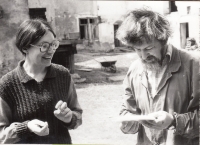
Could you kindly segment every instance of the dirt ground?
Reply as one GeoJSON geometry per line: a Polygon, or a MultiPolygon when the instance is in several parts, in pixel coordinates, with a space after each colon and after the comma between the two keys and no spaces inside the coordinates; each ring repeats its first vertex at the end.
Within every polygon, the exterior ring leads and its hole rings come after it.
{"type": "Polygon", "coordinates": [[[110,81],[108,77],[117,76],[125,76],[129,66],[137,57],[134,52],[124,52],[100,53],[91,53],[86,51],[82,51],[75,55],[75,63],[76,61],[75,69],[76,67],[75,73],[79,74],[82,78],[86,78],[86,82],[82,83],[77,83],[76,86],[77,92],[79,99],[80,104],[83,109],[83,124],[78,129],[69,131],[72,137],[73,144],[122,144],[126,145],[131,144],[135,144],[136,140],[136,135],[125,134],[120,131],[119,127],[119,123],[114,121],[113,117],[118,116],[122,100],[123,91],[122,80],[115,82],[110,81]],[[116,62],[115,64],[117,69],[116,73],[107,72],[103,70],[99,62],[99,61],[103,60],[115,60],[116,62]],[[90,72],[76,70],[81,68],[90,68],[93,70],[90,72]]]}

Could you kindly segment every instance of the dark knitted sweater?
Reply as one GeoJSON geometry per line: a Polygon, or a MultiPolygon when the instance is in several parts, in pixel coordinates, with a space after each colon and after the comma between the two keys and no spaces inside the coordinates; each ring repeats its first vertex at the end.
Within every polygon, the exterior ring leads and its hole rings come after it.
{"type": "Polygon", "coordinates": [[[22,66],[25,61],[21,61],[17,68],[2,77],[0,84],[0,97],[7,103],[10,108],[12,112],[12,117],[9,123],[18,122],[22,123],[16,127],[16,132],[20,139],[20,143],[31,143],[62,144],[71,144],[71,138],[68,131],[69,128],[73,128],[76,124],[77,120],[76,113],[81,114],[82,110],[78,102],[76,92],[70,75],[67,69],[59,65],[53,64],[49,67],[45,78],[42,82],[38,82],[28,76],[22,66]],[[55,109],[55,104],[60,100],[67,102],[69,108],[73,111],[73,115],[71,123],[67,124],[61,121],[55,117],[53,113],[55,109]],[[38,119],[39,120],[48,122],[50,134],[46,136],[39,136],[35,134],[28,131],[26,124],[28,120],[38,119]]]}

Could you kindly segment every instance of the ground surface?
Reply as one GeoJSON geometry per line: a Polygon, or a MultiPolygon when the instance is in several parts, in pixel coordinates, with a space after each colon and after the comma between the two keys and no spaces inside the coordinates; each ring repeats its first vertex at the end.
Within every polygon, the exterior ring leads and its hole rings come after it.
{"type": "Polygon", "coordinates": [[[83,52],[79,52],[75,55],[76,69],[82,68],[92,68],[92,72],[78,71],[76,70],[75,73],[78,73],[82,78],[86,78],[86,82],[80,84],[76,84],[77,92],[79,99],[80,104],[84,110],[83,115],[83,124],[78,129],[70,131],[72,138],[73,143],[76,144],[122,144],[126,145],[131,144],[135,144],[136,140],[136,135],[132,135],[124,134],[120,131],[119,127],[119,123],[113,121],[113,117],[118,116],[120,108],[122,101],[123,89],[122,85],[122,81],[115,82],[109,81],[109,77],[114,76],[125,76],[126,73],[132,61],[134,61],[137,57],[134,52],[130,53],[107,53],[103,54],[83,52]],[[103,59],[110,60],[116,60],[117,73],[104,72],[101,68],[99,61],[103,59]]]}

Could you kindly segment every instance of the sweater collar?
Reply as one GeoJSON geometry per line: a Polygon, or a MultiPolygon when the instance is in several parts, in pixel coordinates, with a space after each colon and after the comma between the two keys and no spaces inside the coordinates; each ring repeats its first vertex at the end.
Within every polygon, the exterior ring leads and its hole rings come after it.
{"type": "MultiPolygon", "coordinates": [[[[23,65],[25,61],[23,60],[21,60],[18,64],[17,70],[19,78],[22,83],[26,83],[31,80],[35,80],[30,76],[28,75],[24,69],[23,65]]],[[[45,76],[44,80],[48,78],[55,78],[56,77],[56,73],[55,70],[52,65],[50,65],[47,70],[46,76],[45,76]]]]}

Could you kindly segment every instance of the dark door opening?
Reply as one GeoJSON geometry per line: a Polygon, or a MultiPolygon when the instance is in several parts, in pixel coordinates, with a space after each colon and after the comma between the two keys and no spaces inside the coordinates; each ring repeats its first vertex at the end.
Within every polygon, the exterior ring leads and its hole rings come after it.
{"type": "Polygon", "coordinates": [[[46,8],[30,8],[29,10],[29,14],[31,19],[37,18],[41,18],[45,20],[47,20],[45,13],[46,12],[46,8]]]}
{"type": "Polygon", "coordinates": [[[170,1],[170,6],[171,12],[176,12],[177,10],[177,6],[175,5],[175,1],[170,1]]]}
{"type": "Polygon", "coordinates": [[[116,37],[116,32],[119,27],[119,25],[114,24],[114,41],[115,47],[119,47],[120,46],[120,42],[116,37]]]}
{"type": "Polygon", "coordinates": [[[115,47],[123,47],[124,46],[116,37],[116,33],[120,25],[118,24],[114,24],[114,41],[115,47]]]}
{"type": "Polygon", "coordinates": [[[184,48],[185,48],[186,44],[186,40],[189,36],[189,28],[188,23],[181,23],[180,26],[180,33],[181,47],[184,48]]]}

